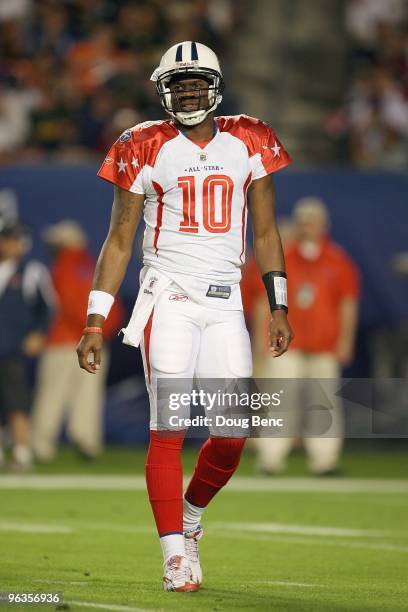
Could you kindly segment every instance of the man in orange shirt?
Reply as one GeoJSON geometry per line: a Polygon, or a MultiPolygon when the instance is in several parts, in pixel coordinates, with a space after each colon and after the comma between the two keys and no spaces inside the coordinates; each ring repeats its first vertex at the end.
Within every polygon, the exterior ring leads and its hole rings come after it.
{"type": "MultiPolygon", "coordinates": [[[[103,400],[107,370],[107,358],[99,376],[91,377],[77,367],[75,348],[83,327],[83,313],[87,306],[95,265],[95,261],[88,248],[86,235],[76,221],[65,220],[47,228],[44,232],[44,239],[53,250],[55,257],[51,271],[53,282],[58,299],[56,314],[48,335],[46,348],[40,362],[33,414],[33,447],[36,457],[42,461],[50,461],[55,455],[59,436],[66,416],[69,437],[82,453],[91,458],[100,453],[102,446],[102,420],[103,400]]],[[[119,327],[122,315],[120,301],[116,301],[104,328],[105,338],[109,339],[119,327]]]]}
{"type": "MultiPolygon", "coordinates": [[[[289,321],[294,331],[294,339],[288,352],[278,360],[269,355],[265,344],[267,313],[267,301],[263,291],[253,311],[252,327],[256,369],[255,376],[261,378],[292,378],[339,379],[342,367],[352,363],[357,320],[359,292],[359,275],[355,265],[345,251],[329,238],[329,216],[325,204],[317,198],[306,197],[296,203],[293,214],[295,239],[285,250],[288,291],[289,321]]],[[[288,437],[260,438],[256,440],[260,470],[268,473],[278,473],[284,468],[285,460],[301,430],[301,409],[300,384],[290,384],[283,406],[290,411],[288,437]]],[[[310,468],[315,474],[327,474],[336,470],[342,447],[343,422],[341,405],[338,400],[331,397],[331,417],[334,434],[330,437],[304,437],[304,445],[309,456],[310,468]]]]}

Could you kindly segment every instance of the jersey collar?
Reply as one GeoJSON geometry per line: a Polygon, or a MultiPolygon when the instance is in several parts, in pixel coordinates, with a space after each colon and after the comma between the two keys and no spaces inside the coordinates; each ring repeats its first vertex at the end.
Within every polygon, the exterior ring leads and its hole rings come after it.
{"type": "Polygon", "coordinates": [[[192,144],[200,148],[200,149],[204,149],[207,145],[211,143],[217,135],[219,131],[217,123],[215,119],[214,118],[213,125],[213,131],[212,136],[209,140],[205,141],[195,141],[189,138],[184,131],[175,124],[174,124],[180,135],[187,140],[192,144]]]}

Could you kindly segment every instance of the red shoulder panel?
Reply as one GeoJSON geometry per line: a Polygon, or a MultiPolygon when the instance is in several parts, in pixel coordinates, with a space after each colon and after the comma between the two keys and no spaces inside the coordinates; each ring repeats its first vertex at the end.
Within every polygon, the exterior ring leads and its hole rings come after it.
{"type": "Polygon", "coordinates": [[[221,132],[225,131],[238,138],[246,145],[248,152],[248,156],[252,157],[257,154],[261,155],[261,159],[266,173],[274,172],[286,166],[292,162],[292,159],[279,140],[272,128],[265,123],[258,119],[244,115],[217,117],[217,123],[218,127],[221,132]]]}
{"type": "Polygon", "coordinates": [[[129,190],[140,171],[146,165],[153,166],[160,150],[166,142],[176,137],[179,132],[170,121],[155,121],[142,123],[124,131],[109,151],[98,172],[99,176],[125,189],[129,190]]]}

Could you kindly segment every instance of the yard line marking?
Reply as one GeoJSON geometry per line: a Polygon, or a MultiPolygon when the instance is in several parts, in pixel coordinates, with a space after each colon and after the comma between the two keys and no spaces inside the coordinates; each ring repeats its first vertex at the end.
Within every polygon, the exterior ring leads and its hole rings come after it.
{"type": "Polygon", "coordinates": [[[36,523],[28,523],[24,521],[14,521],[6,519],[0,521],[0,531],[15,531],[29,533],[74,533],[82,530],[105,531],[117,532],[127,534],[139,534],[144,533],[149,534],[157,532],[153,526],[143,525],[123,525],[111,523],[85,522],[72,522],[69,526],[55,523],[50,519],[47,525],[40,525],[36,523]]]}
{"type": "Polygon", "coordinates": [[[382,537],[390,532],[366,529],[345,528],[324,526],[302,525],[279,523],[270,522],[266,523],[222,522],[215,522],[208,525],[208,526],[216,529],[243,532],[241,531],[261,533],[290,533],[303,535],[324,536],[353,537],[360,537],[364,536],[375,537],[382,537]]]}
{"type": "Polygon", "coordinates": [[[35,579],[31,581],[34,583],[43,584],[56,584],[69,585],[82,586],[89,585],[89,581],[82,580],[80,581],[59,580],[39,579],[35,579]]]}
{"type": "Polygon", "coordinates": [[[90,475],[76,475],[72,474],[54,475],[17,475],[7,474],[0,476],[0,489],[22,489],[45,490],[64,490],[68,489],[79,490],[122,490],[129,491],[144,490],[146,487],[144,476],[138,475],[132,476],[90,475]]]}
{"type": "MultiPolygon", "coordinates": [[[[254,476],[246,477],[236,476],[228,485],[226,492],[268,492],[347,493],[404,494],[408,493],[408,479],[363,479],[343,478],[339,479],[304,477],[300,478],[282,477],[276,477],[269,479],[254,476]]],[[[0,489],[12,489],[25,490],[29,489],[42,490],[75,490],[140,491],[146,488],[144,475],[76,475],[72,474],[54,475],[17,475],[7,474],[0,476],[0,489]]],[[[185,484],[190,479],[186,475],[185,484]]]]}
{"type": "Polygon", "coordinates": [[[61,525],[48,525],[31,523],[8,521],[0,521],[0,531],[9,531],[25,533],[40,534],[68,534],[73,533],[74,530],[70,527],[61,525]]]}
{"type": "Polygon", "coordinates": [[[326,585],[307,583],[303,583],[287,581],[276,581],[266,580],[264,581],[251,581],[251,584],[278,586],[301,587],[300,588],[306,587],[307,588],[324,588],[326,585]]]}
{"type": "Polygon", "coordinates": [[[408,480],[400,479],[381,479],[343,478],[335,479],[328,477],[301,477],[297,478],[283,477],[275,477],[268,479],[260,477],[238,477],[230,481],[228,488],[229,491],[268,492],[293,492],[356,493],[408,493],[408,480]]]}
{"type": "MultiPolygon", "coordinates": [[[[366,529],[343,528],[323,526],[302,525],[279,523],[268,523],[212,522],[207,524],[207,529],[220,533],[230,532],[227,537],[243,536],[243,531],[249,535],[252,533],[257,534],[271,535],[271,541],[277,541],[273,534],[289,534],[315,536],[331,536],[347,538],[351,537],[356,538],[373,538],[399,537],[406,534],[395,531],[382,531],[366,529]]],[[[77,533],[82,530],[91,531],[108,531],[127,534],[150,534],[155,533],[155,527],[148,525],[125,525],[103,522],[74,522],[69,525],[62,525],[51,521],[44,525],[33,523],[11,521],[7,520],[0,521],[0,530],[8,531],[16,531],[26,533],[77,533]]],[[[380,544],[386,550],[396,548],[405,551],[406,547],[385,542],[380,544]]],[[[295,541],[293,538],[284,541],[295,541]]],[[[378,547],[378,542],[373,546],[378,547]]]]}
{"type": "Polygon", "coordinates": [[[112,604],[106,604],[89,602],[77,601],[72,601],[65,602],[71,605],[93,608],[98,609],[110,610],[118,612],[158,612],[158,609],[148,608],[138,608],[112,604]]]}
{"type": "Polygon", "coordinates": [[[92,523],[80,522],[74,525],[76,528],[81,529],[101,531],[110,531],[124,533],[135,534],[139,534],[143,533],[147,534],[156,533],[156,529],[152,526],[145,525],[141,526],[135,525],[125,525],[106,523],[100,523],[96,522],[92,523]]]}
{"type": "Polygon", "coordinates": [[[372,544],[368,542],[343,542],[338,539],[334,540],[320,539],[315,540],[303,538],[294,538],[279,536],[267,535],[263,536],[259,534],[228,532],[219,530],[216,535],[220,538],[233,539],[244,539],[259,542],[294,544],[304,544],[308,546],[325,546],[361,549],[368,549],[378,551],[384,551],[408,553],[408,546],[403,546],[385,543],[378,543],[372,544]]]}

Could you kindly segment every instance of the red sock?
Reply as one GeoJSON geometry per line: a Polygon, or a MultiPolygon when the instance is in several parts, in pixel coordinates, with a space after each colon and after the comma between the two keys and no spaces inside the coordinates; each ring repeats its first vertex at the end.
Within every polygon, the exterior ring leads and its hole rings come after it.
{"type": "Polygon", "coordinates": [[[245,438],[230,438],[210,437],[204,444],[200,451],[194,473],[185,494],[185,499],[195,506],[205,507],[215,495],[229,480],[239,465],[241,455],[245,442],[245,438]]]}
{"type": "Polygon", "coordinates": [[[161,432],[150,431],[150,442],[146,462],[146,478],[148,494],[158,531],[160,536],[173,533],[183,533],[183,516],[182,493],[183,489],[182,476],[181,450],[184,439],[184,434],[175,435],[161,432]]]}

